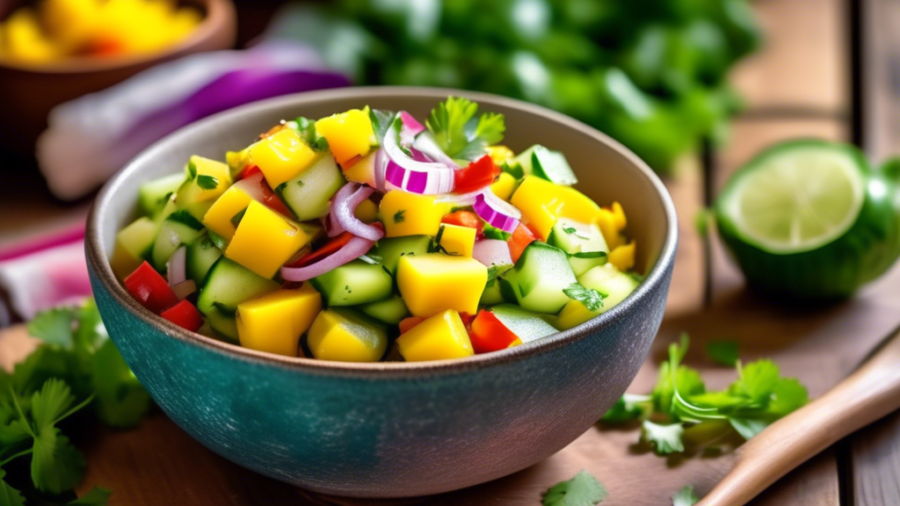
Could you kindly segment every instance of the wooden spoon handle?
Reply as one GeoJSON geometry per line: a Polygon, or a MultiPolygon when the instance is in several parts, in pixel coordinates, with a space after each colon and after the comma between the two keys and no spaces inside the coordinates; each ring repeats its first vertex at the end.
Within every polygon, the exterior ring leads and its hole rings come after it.
{"type": "Polygon", "coordinates": [[[860,368],[826,394],[771,425],[739,448],[736,466],[699,502],[697,506],[733,506],[745,504],[784,475],[844,437],[900,408],[900,331],[896,331],[886,343],[860,368]]]}

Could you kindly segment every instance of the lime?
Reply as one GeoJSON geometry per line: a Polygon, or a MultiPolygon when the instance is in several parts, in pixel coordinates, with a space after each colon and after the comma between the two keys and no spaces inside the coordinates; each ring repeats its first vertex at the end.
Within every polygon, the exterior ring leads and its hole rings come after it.
{"type": "Polygon", "coordinates": [[[721,236],[733,254],[749,283],[769,290],[807,298],[831,298],[849,295],[861,285],[883,273],[900,254],[900,201],[894,171],[874,170],[859,150],[852,146],[822,141],[804,140],[782,143],[766,150],[740,169],[725,186],[716,204],[716,214],[721,236]]]}

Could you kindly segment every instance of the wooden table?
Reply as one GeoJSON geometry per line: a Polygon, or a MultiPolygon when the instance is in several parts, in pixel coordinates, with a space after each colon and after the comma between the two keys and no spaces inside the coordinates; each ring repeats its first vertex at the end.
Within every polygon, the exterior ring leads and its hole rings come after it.
{"type": "MultiPolygon", "coordinates": [[[[732,141],[723,149],[709,150],[706,156],[685,159],[675,177],[667,182],[680,214],[680,245],[666,318],[651,356],[629,390],[639,394],[650,390],[666,345],[682,331],[690,331],[694,347],[688,361],[702,369],[711,387],[720,387],[733,380],[733,372],[704,361],[701,351],[706,340],[733,339],[740,342],[743,358],[773,357],[785,374],[800,377],[815,397],[829,388],[861,361],[867,352],[900,321],[900,267],[846,304],[818,309],[781,307],[745,290],[741,276],[727,259],[717,237],[701,238],[694,227],[694,215],[707,205],[731,172],[763,146],[782,139],[809,136],[860,142],[861,101],[851,99],[861,82],[851,77],[854,43],[848,19],[859,21],[859,13],[841,0],[758,0],[753,4],[768,33],[766,49],[735,69],[733,81],[747,99],[747,110],[733,122],[732,141]]],[[[84,488],[97,484],[115,489],[113,504],[146,505],[171,504],[211,505],[302,504],[355,504],[359,503],[311,496],[295,488],[255,475],[207,451],[158,412],[133,431],[103,431],[81,442],[90,462],[84,488]]],[[[519,505],[538,504],[542,490],[587,468],[611,491],[604,505],[667,505],[670,494],[690,483],[702,494],[728,470],[732,456],[665,460],[632,447],[638,432],[597,427],[545,462],[505,479],[444,496],[406,503],[470,505],[490,504],[519,505]]],[[[873,506],[900,504],[900,414],[896,414],[851,436],[784,478],[753,502],[760,505],[873,506]]],[[[0,242],[38,227],[46,227],[83,216],[84,203],[62,211],[31,203],[42,216],[26,224],[9,220],[5,211],[0,211],[0,242]]],[[[21,330],[0,335],[0,367],[26,352],[28,344],[21,330]]],[[[879,139],[877,153],[883,155],[891,143],[879,139]]],[[[876,115],[869,115],[867,131],[877,128],[876,115]]]]}

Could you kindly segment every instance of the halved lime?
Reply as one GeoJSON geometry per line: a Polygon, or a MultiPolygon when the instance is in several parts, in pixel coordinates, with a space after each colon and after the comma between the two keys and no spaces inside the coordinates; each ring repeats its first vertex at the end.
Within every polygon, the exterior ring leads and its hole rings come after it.
{"type": "Polygon", "coordinates": [[[805,297],[826,298],[848,295],[863,283],[877,277],[893,263],[900,251],[900,201],[895,202],[896,182],[883,171],[873,169],[859,150],[852,146],[822,141],[805,140],[782,143],[766,150],[738,171],[725,186],[715,206],[720,233],[751,284],[772,290],[805,297]]]}

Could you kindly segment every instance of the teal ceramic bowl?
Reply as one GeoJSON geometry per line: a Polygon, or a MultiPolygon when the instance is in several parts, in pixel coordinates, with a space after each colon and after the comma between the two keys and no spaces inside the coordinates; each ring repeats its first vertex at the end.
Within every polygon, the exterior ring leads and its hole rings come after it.
{"type": "Polygon", "coordinates": [[[525,469],[560,450],[592,426],[626,389],[645,359],[663,315],[673,264],[677,234],[675,210],[662,183],[641,160],[604,134],[560,114],[536,106],[496,96],[452,90],[384,87],[326,90],[260,102],[211,117],[178,132],[150,148],[109,181],[97,200],[88,223],[86,249],[93,290],[109,333],[138,378],[169,417],[193,437],[217,453],[249,469],[315,492],[354,497],[412,497],[439,493],[474,485],[525,469]],[[506,114],[507,144],[517,152],[537,142],[565,152],[581,181],[578,187],[600,204],[620,200],[629,215],[629,232],[639,246],[638,269],[647,275],[638,289],[617,307],[580,326],[519,347],[464,359],[432,362],[355,364],[280,357],[248,350],[180,329],[138,305],[115,279],[108,261],[117,231],[135,216],[138,187],[142,182],[180,170],[191,153],[221,159],[225,151],[242,147],[282,118],[319,117],[367,104],[378,109],[406,109],[420,118],[449,94],[466,95],[480,104],[482,110],[506,114]]]}

